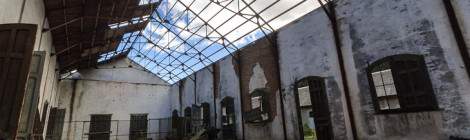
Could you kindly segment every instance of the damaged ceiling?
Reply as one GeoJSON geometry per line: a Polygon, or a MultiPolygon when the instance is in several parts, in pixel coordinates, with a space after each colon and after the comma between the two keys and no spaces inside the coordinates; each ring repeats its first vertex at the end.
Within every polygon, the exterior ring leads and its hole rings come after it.
{"type": "Polygon", "coordinates": [[[274,31],[319,7],[318,0],[44,0],[46,7],[46,14],[50,28],[43,29],[52,33],[61,73],[65,73],[78,69],[94,67],[100,62],[104,62],[119,56],[125,55],[169,83],[174,83],[230,54],[234,53],[248,44],[274,31]]]}

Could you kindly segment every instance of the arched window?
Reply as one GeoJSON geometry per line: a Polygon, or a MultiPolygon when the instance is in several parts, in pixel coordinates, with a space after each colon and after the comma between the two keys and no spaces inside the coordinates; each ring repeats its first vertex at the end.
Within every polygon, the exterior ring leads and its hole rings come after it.
{"type": "Polygon", "coordinates": [[[369,82],[375,108],[378,113],[401,112],[411,112],[431,110],[437,109],[437,103],[433,91],[432,85],[428,75],[426,65],[423,57],[419,55],[405,54],[401,55],[390,56],[375,62],[367,68],[369,82]]]}
{"type": "Polygon", "coordinates": [[[330,116],[330,112],[326,90],[325,81],[322,77],[306,77],[296,82],[294,91],[295,95],[297,110],[298,123],[299,123],[300,140],[308,140],[312,139],[323,140],[329,140],[333,139],[333,130],[330,116]]]}
{"type": "Polygon", "coordinates": [[[175,118],[179,117],[178,110],[173,110],[172,113],[172,117],[175,118]]]}

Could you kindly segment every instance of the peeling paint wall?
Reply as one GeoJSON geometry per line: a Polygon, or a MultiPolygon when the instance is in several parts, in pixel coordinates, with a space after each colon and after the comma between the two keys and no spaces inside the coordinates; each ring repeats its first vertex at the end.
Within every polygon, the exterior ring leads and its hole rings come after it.
{"type": "Polygon", "coordinates": [[[338,61],[330,23],[323,9],[317,9],[296,22],[286,26],[278,31],[279,56],[282,88],[284,103],[284,108],[286,117],[287,127],[289,139],[300,139],[299,125],[294,91],[295,87],[295,83],[302,79],[310,76],[314,76],[324,78],[326,83],[328,103],[333,127],[334,139],[340,140],[351,138],[350,130],[349,123],[345,122],[347,114],[344,95],[338,61]]]}
{"type": "MultiPolygon", "coordinates": [[[[222,113],[221,106],[221,101],[226,97],[232,97],[234,100],[234,104],[235,112],[242,112],[241,106],[240,89],[238,71],[238,65],[237,58],[235,58],[231,56],[228,57],[223,59],[218,62],[219,68],[220,66],[220,70],[219,77],[220,75],[219,85],[218,90],[219,88],[219,96],[217,96],[216,100],[217,110],[218,108],[217,114],[221,114],[222,113]]],[[[242,114],[240,113],[236,113],[236,135],[238,140],[243,139],[243,129],[242,114]]],[[[217,115],[217,128],[220,128],[222,125],[220,120],[222,120],[222,119],[221,115],[217,115]]]]}
{"type": "Polygon", "coordinates": [[[446,13],[442,1],[438,0],[369,0],[353,1],[341,0],[338,5],[342,41],[347,69],[348,80],[351,88],[351,95],[357,130],[360,139],[446,139],[450,136],[470,137],[470,126],[468,106],[468,97],[469,85],[456,43],[453,37],[446,13]],[[376,114],[373,108],[369,87],[365,70],[368,65],[384,57],[397,54],[419,54],[424,56],[432,84],[441,110],[417,113],[407,113],[388,115],[376,114]]]}
{"type": "MultiPolygon", "coordinates": [[[[211,126],[215,126],[215,124],[214,120],[216,119],[216,112],[214,112],[215,105],[214,102],[214,82],[213,73],[214,69],[212,67],[208,67],[196,73],[197,77],[196,96],[196,105],[200,107],[202,103],[207,103],[209,104],[210,118],[210,122],[211,126]]],[[[217,113],[218,114],[220,115],[220,113],[217,113]]]]}
{"type": "Polygon", "coordinates": [[[245,139],[251,140],[258,139],[270,139],[275,140],[280,139],[284,139],[283,127],[279,94],[280,94],[279,82],[278,61],[276,58],[276,45],[272,44],[276,41],[274,36],[270,36],[256,41],[240,51],[240,67],[241,71],[240,75],[242,100],[244,100],[242,107],[245,112],[250,111],[252,107],[251,104],[251,99],[250,95],[252,91],[258,88],[265,88],[268,93],[266,97],[268,100],[269,107],[270,121],[264,124],[259,124],[245,123],[245,139]]]}
{"type": "MultiPolygon", "coordinates": [[[[270,87],[275,93],[279,93],[276,82],[280,82],[283,96],[287,134],[287,139],[300,139],[293,88],[295,82],[305,77],[312,76],[317,76],[325,78],[327,92],[334,132],[334,139],[352,139],[352,132],[344,95],[344,90],[350,90],[354,119],[359,139],[447,139],[451,136],[470,137],[470,123],[469,119],[470,107],[470,84],[445,11],[442,1],[438,0],[368,0],[356,1],[340,0],[337,5],[342,50],[346,67],[349,89],[344,89],[340,72],[330,23],[322,10],[318,9],[279,30],[277,40],[279,51],[279,60],[274,60],[271,51],[262,39],[241,50],[240,65],[232,56],[216,63],[220,66],[219,94],[217,101],[228,95],[235,97],[237,103],[243,99],[244,104],[237,104],[246,110],[250,109],[248,94],[254,89],[262,87],[270,87]],[[398,54],[419,54],[424,56],[440,110],[423,112],[391,114],[376,114],[374,110],[365,69],[370,64],[382,58],[398,54]],[[279,61],[280,71],[273,65],[279,61]],[[281,77],[275,78],[278,70],[281,77]],[[240,78],[242,85],[237,85],[240,78]]],[[[245,129],[238,128],[237,137],[244,133],[245,139],[283,139],[281,122],[275,118],[280,118],[279,112],[279,96],[275,95],[269,100],[274,101],[273,107],[274,120],[264,126],[254,126],[250,124],[243,123],[237,117],[237,125],[245,129]]],[[[464,0],[454,0],[454,4],[466,38],[466,43],[470,42],[469,35],[469,2],[464,0]]],[[[198,73],[197,84],[206,87],[208,82],[199,78],[210,78],[211,74],[198,73]]],[[[206,94],[199,96],[199,92],[210,92],[208,91],[196,91],[196,97],[198,101],[202,98],[212,98],[206,94]]],[[[242,111],[236,108],[237,115],[241,116],[242,111]]]]}
{"type": "MultiPolygon", "coordinates": [[[[230,97],[234,98],[236,115],[236,133],[238,139],[243,139],[244,132],[244,139],[252,140],[263,139],[284,139],[283,129],[279,92],[279,83],[277,66],[277,61],[275,58],[275,48],[266,40],[261,40],[240,51],[240,58],[228,57],[217,62],[219,68],[218,73],[214,73],[214,69],[211,67],[204,69],[176,84],[172,85],[172,90],[180,85],[178,84],[183,84],[183,93],[182,97],[183,103],[183,109],[193,104],[198,105],[204,102],[210,103],[211,109],[211,120],[217,118],[216,126],[221,128],[221,106],[220,102],[226,97],[230,97]],[[267,88],[271,94],[267,96],[270,104],[272,120],[263,125],[257,124],[242,123],[242,107],[247,111],[251,109],[250,92],[258,88],[267,88]],[[215,107],[217,112],[213,112],[214,104],[214,82],[218,85],[218,95],[215,100],[215,107]],[[214,80],[214,74],[218,75],[218,82],[214,80]],[[244,84],[241,89],[239,84],[240,83],[239,79],[243,79],[241,83],[244,84]],[[242,95],[244,102],[242,106],[241,99],[240,95],[242,95]],[[193,79],[196,79],[196,87],[194,87],[193,79]],[[242,88],[243,92],[239,93],[242,88]],[[237,64],[241,61],[241,65],[237,64]]],[[[172,101],[175,101],[177,97],[172,96],[172,101]]],[[[176,94],[175,90],[170,94],[176,94]]]]}
{"type": "MultiPolygon", "coordinates": [[[[244,139],[283,139],[279,93],[281,88],[284,105],[287,139],[300,139],[299,126],[297,119],[294,91],[294,83],[303,78],[310,76],[324,77],[326,86],[328,102],[330,109],[333,127],[334,139],[352,139],[353,135],[348,113],[344,91],[349,90],[358,139],[447,139],[451,136],[470,137],[470,123],[469,119],[470,107],[470,83],[451,29],[442,0],[366,0],[356,1],[340,0],[337,4],[337,9],[342,49],[346,70],[346,77],[341,77],[338,56],[331,28],[330,22],[322,9],[318,9],[280,29],[277,33],[277,42],[279,54],[279,60],[274,59],[274,52],[267,41],[262,39],[250,44],[239,52],[241,58],[235,59],[230,56],[216,63],[220,68],[220,81],[211,81],[218,83],[220,96],[216,97],[218,109],[220,99],[228,95],[236,98],[235,107],[242,107],[246,110],[250,109],[248,94],[254,89],[267,86],[274,94],[268,98],[272,101],[272,107],[274,120],[263,126],[256,126],[251,124],[243,123],[237,117],[237,125],[245,129],[238,128],[237,136],[244,135],[244,139]],[[424,56],[440,110],[423,112],[391,114],[377,114],[374,109],[371,97],[366,71],[368,65],[382,58],[397,54],[419,54],[424,56]],[[350,89],[343,89],[342,78],[347,78],[350,89]],[[278,61],[280,69],[276,67],[278,61]],[[280,77],[276,76],[280,71],[280,77]],[[238,85],[240,79],[242,85],[238,85]]],[[[466,35],[469,31],[467,25],[469,4],[466,0],[454,0],[454,4],[466,35]]],[[[210,80],[200,80],[213,78],[205,69],[201,72],[197,72],[197,86],[209,87],[210,80]]],[[[202,92],[209,92],[209,90],[201,90],[196,92],[196,96],[183,95],[183,100],[204,100],[211,97],[202,92]]],[[[186,83],[184,89],[194,89],[193,84],[186,83]]],[[[242,116],[242,110],[236,108],[237,115],[242,116]]],[[[467,44],[470,39],[466,36],[467,44]]]]}
{"type": "Polygon", "coordinates": [[[464,35],[469,53],[470,53],[470,13],[470,1],[466,0],[452,0],[453,5],[455,10],[455,12],[460,24],[460,26],[464,35]]]}
{"type": "Polygon", "coordinates": [[[184,81],[180,84],[182,84],[180,89],[182,102],[182,114],[184,117],[184,109],[188,107],[191,108],[193,104],[196,104],[196,97],[194,77],[195,77],[194,75],[190,75],[188,78],[184,79],[184,81]]]}

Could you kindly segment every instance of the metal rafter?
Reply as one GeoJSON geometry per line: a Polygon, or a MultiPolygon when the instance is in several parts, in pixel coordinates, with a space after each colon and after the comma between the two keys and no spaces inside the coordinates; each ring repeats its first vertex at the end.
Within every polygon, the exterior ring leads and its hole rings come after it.
{"type": "MultiPolygon", "coordinates": [[[[141,4],[159,3],[154,7],[150,6],[141,12],[146,13],[150,12],[149,17],[132,18],[122,25],[120,24],[127,18],[126,13],[133,14],[127,7],[128,3],[136,0],[127,0],[125,9],[115,9],[123,12],[119,15],[114,13],[116,3],[112,2],[111,15],[105,14],[101,15],[101,2],[106,0],[99,0],[96,17],[88,17],[84,16],[68,20],[66,16],[62,25],[50,29],[64,28],[68,30],[68,25],[80,21],[82,34],[83,32],[84,20],[90,18],[95,20],[93,36],[91,40],[83,40],[79,42],[73,42],[66,41],[67,47],[59,51],[58,55],[67,54],[79,47],[81,53],[84,43],[91,44],[91,48],[110,46],[119,37],[120,44],[111,52],[98,48],[97,52],[88,51],[87,59],[92,59],[96,54],[100,56],[97,61],[106,61],[121,53],[126,53],[130,59],[170,83],[176,82],[211,64],[228,55],[232,55],[242,47],[255,40],[276,31],[280,27],[279,23],[292,21],[300,16],[296,13],[292,14],[291,12],[306,10],[303,14],[317,8],[311,3],[318,3],[318,0],[141,0],[141,4]],[[96,42],[96,35],[103,21],[107,19],[106,24],[117,24],[116,30],[144,22],[148,22],[147,28],[140,30],[117,35],[114,31],[110,38],[96,42]]],[[[80,7],[74,6],[67,7],[63,0],[63,7],[50,9],[50,11],[63,10],[63,15],[67,14],[66,10],[73,10],[80,7]]],[[[67,64],[73,66],[77,63],[82,63],[82,58],[67,64]]],[[[89,60],[87,65],[91,67],[93,63],[89,60]]],[[[67,40],[72,35],[66,34],[67,40]]]]}

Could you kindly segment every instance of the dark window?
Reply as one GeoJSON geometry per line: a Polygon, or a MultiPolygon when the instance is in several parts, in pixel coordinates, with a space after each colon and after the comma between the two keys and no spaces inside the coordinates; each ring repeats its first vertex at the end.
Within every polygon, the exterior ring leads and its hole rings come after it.
{"type": "Polygon", "coordinates": [[[209,103],[202,103],[202,112],[203,124],[205,128],[208,128],[210,125],[210,107],[209,103]]]}
{"type": "Polygon", "coordinates": [[[62,135],[63,128],[64,122],[65,113],[65,109],[52,108],[50,111],[46,134],[46,139],[49,140],[60,140],[62,135]]]}
{"type": "Polygon", "coordinates": [[[89,140],[108,140],[110,139],[111,115],[91,115],[91,119],[89,127],[89,140]]]}
{"type": "Polygon", "coordinates": [[[35,139],[39,139],[39,140],[43,139],[42,135],[44,130],[44,127],[46,119],[46,115],[49,108],[49,104],[48,101],[45,101],[43,105],[42,111],[41,114],[38,108],[36,114],[35,119],[33,131],[33,136],[35,139]]]}
{"type": "Polygon", "coordinates": [[[191,132],[191,127],[192,129],[191,122],[191,118],[192,116],[191,111],[191,107],[186,107],[184,111],[184,117],[183,121],[184,119],[185,129],[185,134],[190,134],[191,132]]]}
{"type": "Polygon", "coordinates": [[[181,121],[183,121],[182,117],[179,117],[179,115],[178,110],[173,110],[172,115],[171,123],[172,127],[172,131],[170,135],[183,136],[184,136],[184,130],[185,126],[184,122],[181,121]]]}
{"type": "Polygon", "coordinates": [[[245,121],[251,123],[261,123],[265,122],[270,121],[271,117],[270,116],[270,110],[269,101],[267,97],[268,93],[267,89],[263,88],[258,88],[260,89],[256,89],[252,92],[250,94],[251,109],[249,111],[245,112],[245,121]]]}
{"type": "Polygon", "coordinates": [[[192,130],[190,131],[195,133],[199,132],[203,125],[202,119],[203,121],[202,113],[202,109],[201,107],[196,105],[192,105],[191,122],[191,128],[192,130]]]}
{"type": "Polygon", "coordinates": [[[129,128],[130,134],[129,139],[132,140],[145,140],[147,137],[147,123],[148,121],[147,114],[131,114],[130,123],[130,130],[129,128]]]}
{"type": "Polygon", "coordinates": [[[423,57],[418,55],[405,54],[403,55],[397,55],[384,58],[374,63],[368,67],[368,77],[375,106],[378,113],[397,112],[410,112],[432,110],[437,109],[437,103],[433,91],[432,85],[428,75],[424,59],[423,57]]]}
{"type": "Polygon", "coordinates": [[[223,139],[229,140],[236,139],[235,123],[236,119],[235,118],[234,99],[231,97],[226,97],[221,101],[222,119],[222,131],[223,139]]]}

